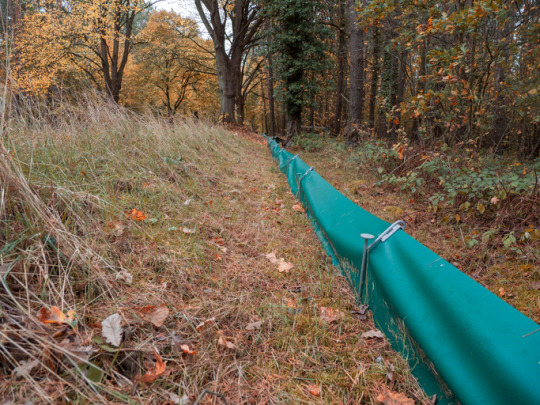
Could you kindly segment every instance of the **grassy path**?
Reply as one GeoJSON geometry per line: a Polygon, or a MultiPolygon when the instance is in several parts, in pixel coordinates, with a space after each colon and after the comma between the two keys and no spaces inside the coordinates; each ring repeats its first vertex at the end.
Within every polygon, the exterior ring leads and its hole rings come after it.
{"type": "Polygon", "coordinates": [[[8,289],[0,291],[0,398],[17,403],[66,403],[73,402],[162,404],[166,403],[231,404],[353,404],[388,402],[392,396],[401,403],[429,403],[410,373],[405,361],[393,352],[384,338],[362,338],[361,333],[375,329],[369,313],[358,314],[348,287],[324,253],[309,224],[261,140],[243,132],[193,123],[170,124],[89,105],[87,113],[77,110],[58,122],[14,122],[7,146],[10,158],[2,172],[0,211],[2,251],[0,264],[8,289]],[[69,317],[51,319],[53,306],[69,317]],[[111,316],[119,322],[114,328],[103,326],[111,316]]]}

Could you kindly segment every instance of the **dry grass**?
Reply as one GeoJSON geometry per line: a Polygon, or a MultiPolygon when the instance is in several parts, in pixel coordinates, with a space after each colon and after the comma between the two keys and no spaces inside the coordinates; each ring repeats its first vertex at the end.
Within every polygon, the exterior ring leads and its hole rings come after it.
{"type": "Polygon", "coordinates": [[[235,129],[230,132],[201,122],[170,123],[136,115],[91,98],[73,107],[62,105],[54,112],[30,115],[29,110],[11,118],[3,141],[0,171],[0,268],[0,399],[17,403],[66,403],[70,402],[219,404],[326,403],[347,404],[376,403],[376,396],[386,389],[401,392],[420,403],[429,403],[410,373],[404,360],[395,354],[384,339],[361,339],[360,334],[375,327],[369,316],[354,315],[355,303],[344,279],[338,275],[323,252],[305,216],[291,208],[296,203],[264,145],[245,140],[247,133],[235,129]],[[121,314],[124,333],[120,348],[104,342],[100,322],[114,313],[121,314]],[[76,324],[45,324],[39,320],[38,311],[52,306],[75,311],[76,324]],[[137,308],[165,304],[169,312],[162,326],[153,326],[137,308]],[[155,349],[167,363],[165,372],[152,383],[141,382],[141,376],[154,366],[155,349]],[[282,273],[264,256],[272,251],[296,267],[282,273]],[[138,222],[127,215],[133,208],[142,211],[147,219],[138,222]],[[134,278],[131,283],[116,276],[127,272],[134,278]],[[182,344],[186,344],[197,354],[185,354],[182,344]],[[310,392],[310,386],[322,389],[318,396],[310,392]]]}

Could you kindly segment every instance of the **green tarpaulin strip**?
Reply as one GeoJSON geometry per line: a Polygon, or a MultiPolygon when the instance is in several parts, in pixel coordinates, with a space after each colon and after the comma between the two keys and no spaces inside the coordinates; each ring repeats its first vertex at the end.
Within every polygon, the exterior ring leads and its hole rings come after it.
{"type": "Polygon", "coordinates": [[[437,395],[440,404],[540,404],[540,326],[401,230],[370,251],[365,289],[361,296],[359,289],[360,270],[364,245],[360,233],[369,233],[377,236],[390,225],[355,204],[335,189],[300,159],[280,147],[273,139],[267,138],[269,147],[282,172],[286,175],[292,192],[303,204],[322,245],[348,280],[354,293],[370,306],[377,326],[383,331],[393,347],[407,358],[413,372],[428,395],[437,395]]]}

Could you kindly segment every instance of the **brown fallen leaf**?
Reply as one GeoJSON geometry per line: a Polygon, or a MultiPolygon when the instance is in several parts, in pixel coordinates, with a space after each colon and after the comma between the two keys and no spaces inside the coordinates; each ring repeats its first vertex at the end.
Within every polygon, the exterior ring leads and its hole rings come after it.
{"type": "Polygon", "coordinates": [[[223,346],[221,347],[226,347],[227,349],[234,350],[237,348],[235,344],[231,342],[226,340],[227,339],[222,336],[220,336],[218,340],[218,345],[223,346]]]}
{"type": "Polygon", "coordinates": [[[393,392],[389,390],[385,389],[383,392],[376,397],[376,400],[383,403],[385,405],[415,405],[415,400],[408,398],[405,394],[401,393],[393,392]]]}
{"type": "Polygon", "coordinates": [[[118,280],[122,280],[126,282],[128,284],[132,284],[133,280],[133,275],[125,270],[122,270],[117,273],[116,274],[115,278],[118,280]]]}
{"type": "Polygon", "coordinates": [[[155,349],[153,349],[155,358],[156,358],[156,362],[155,367],[150,368],[142,377],[141,380],[146,383],[150,383],[154,382],[157,378],[165,373],[166,367],[166,362],[163,362],[162,357],[157,353],[155,349]]]}
{"type": "Polygon", "coordinates": [[[313,384],[309,384],[307,388],[309,393],[314,396],[320,396],[321,392],[321,388],[320,387],[313,384]]]}
{"type": "Polygon", "coordinates": [[[381,331],[377,330],[371,330],[361,334],[361,337],[364,338],[384,338],[384,334],[381,331]]]}
{"type": "Polygon", "coordinates": [[[328,307],[320,307],[321,315],[320,314],[321,319],[322,319],[328,323],[336,322],[337,321],[341,320],[344,316],[345,314],[341,311],[340,310],[328,307]]]}
{"type": "Polygon", "coordinates": [[[196,330],[200,330],[206,325],[210,323],[211,323],[215,322],[216,318],[214,317],[212,317],[202,322],[196,326],[196,330]]]}
{"type": "Polygon", "coordinates": [[[164,304],[159,305],[161,306],[156,307],[151,305],[144,307],[134,307],[133,309],[140,314],[142,318],[146,321],[150,322],[157,327],[161,327],[165,321],[169,314],[169,308],[164,304]]]}
{"type": "Polygon", "coordinates": [[[196,350],[191,350],[188,344],[184,344],[180,345],[181,350],[182,348],[183,353],[193,355],[197,353],[196,350]]]}
{"type": "Polygon", "coordinates": [[[25,377],[25,376],[30,374],[33,369],[37,367],[40,363],[39,360],[35,359],[33,360],[22,360],[17,367],[16,367],[12,370],[11,374],[17,378],[18,377],[25,377]]]}
{"type": "Polygon", "coordinates": [[[278,260],[274,252],[267,254],[264,256],[273,264],[274,264],[278,262],[278,260]]]}
{"type": "Polygon", "coordinates": [[[296,204],[292,206],[292,209],[299,212],[305,212],[304,208],[299,204],[296,204]]]}
{"type": "Polygon", "coordinates": [[[123,233],[126,225],[119,221],[114,221],[112,222],[111,222],[106,225],[112,232],[115,236],[121,236],[123,233]]]}
{"type": "Polygon", "coordinates": [[[263,321],[259,321],[250,323],[246,326],[246,330],[251,331],[260,329],[263,323],[263,321]]]}
{"type": "Polygon", "coordinates": [[[283,258],[282,258],[279,259],[278,271],[281,273],[283,272],[287,273],[295,266],[291,263],[286,262],[283,258]]]}
{"type": "Polygon", "coordinates": [[[222,261],[223,259],[224,258],[219,255],[220,254],[215,253],[214,256],[214,261],[222,261]]]}

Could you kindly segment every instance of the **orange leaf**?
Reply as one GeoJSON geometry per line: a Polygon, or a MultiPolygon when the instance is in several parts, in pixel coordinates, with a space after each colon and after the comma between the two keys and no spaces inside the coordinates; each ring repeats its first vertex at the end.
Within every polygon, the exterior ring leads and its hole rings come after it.
{"type": "Polygon", "coordinates": [[[153,382],[166,371],[166,362],[163,362],[162,358],[154,349],[154,353],[156,360],[156,362],[155,367],[150,368],[142,377],[142,381],[147,383],[151,383],[153,382]]]}
{"type": "Polygon", "coordinates": [[[195,355],[197,352],[194,350],[192,350],[190,349],[188,344],[184,344],[180,345],[180,347],[185,354],[195,355]]]}
{"type": "Polygon", "coordinates": [[[292,209],[299,212],[305,212],[303,207],[299,204],[296,204],[292,206],[292,209]]]}
{"type": "Polygon", "coordinates": [[[219,237],[216,237],[212,239],[217,245],[221,246],[225,244],[225,240],[224,239],[219,237]]]}
{"type": "Polygon", "coordinates": [[[221,261],[224,259],[216,253],[214,255],[214,261],[221,261]]]}
{"type": "Polygon", "coordinates": [[[321,392],[321,388],[315,385],[311,384],[309,384],[307,388],[309,393],[314,396],[320,396],[321,392]]]}
{"type": "Polygon", "coordinates": [[[390,391],[385,388],[385,391],[377,396],[376,400],[381,402],[385,405],[414,405],[415,401],[409,398],[404,394],[390,391]]]}
{"type": "Polygon", "coordinates": [[[39,320],[44,323],[50,323],[63,324],[70,320],[66,316],[58,307],[52,306],[50,311],[45,308],[46,307],[41,308],[40,313],[39,320]]]}

